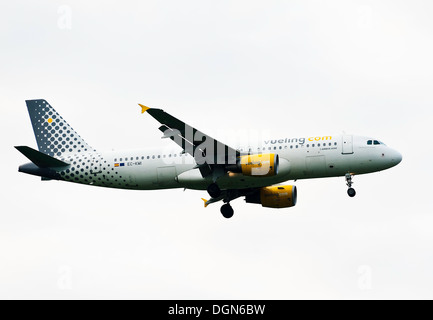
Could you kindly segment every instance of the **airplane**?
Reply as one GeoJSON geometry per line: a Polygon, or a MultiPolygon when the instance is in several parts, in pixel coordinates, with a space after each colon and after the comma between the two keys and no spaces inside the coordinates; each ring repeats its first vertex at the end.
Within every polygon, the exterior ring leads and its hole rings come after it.
{"type": "Polygon", "coordinates": [[[230,202],[243,196],[246,203],[259,204],[267,208],[289,208],[297,205],[297,188],[293,185],[282,185],[287,181],[333,177],[344,177],[348,188],[348,195],[355,198],[356,192],[353,186],[353,176],[377,172],[397,166],[402,160],[402,155],[397,151],[390,148],[378,139],[347,134],[304,137],[282,138],[264,141],[254,147],[233,148],[207,135],[160,109],[152,108],[139,104],[143,113],[147,113],[160,123],[159,129],[163,134],[162,138],[168,138],[181,147],[179,151],[170,151],[166,148],[101,152],[89,146],[56,111],[45,99],[25,100],[37,142],[38,150],[25,146],[14,147],[32,162],[19,166],[19,172],[41,177],[42,181],[57,180],[101,187],[138,190],[149,190],[181,188],[207,191],[210,200],[202,199],[205,206],[222,201],[221,214],[226,218],[231,218],[235,214],[230,202]]]}

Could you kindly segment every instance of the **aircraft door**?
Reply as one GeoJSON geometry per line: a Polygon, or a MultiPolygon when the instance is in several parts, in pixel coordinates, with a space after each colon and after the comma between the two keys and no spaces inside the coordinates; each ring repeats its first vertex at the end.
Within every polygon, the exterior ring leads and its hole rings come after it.
{"type": "Polygon", "coordinates": [[[342,154],[352,154],[354,153],[353,144],[353,135],[343,135],[342,148],[342,154]]]}

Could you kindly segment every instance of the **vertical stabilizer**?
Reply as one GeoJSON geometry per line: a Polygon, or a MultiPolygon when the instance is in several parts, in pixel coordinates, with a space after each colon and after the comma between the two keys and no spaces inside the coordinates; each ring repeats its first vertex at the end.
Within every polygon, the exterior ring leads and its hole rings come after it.
{"type": "Polygon", "coordinates": [[[54,109],[48,102],[42,99],[37,100],[27,100],[26,102],[30,117],[33,127],[39,150],[41,152],[52,157],[64,157],[70,154],[74,154],[82,152],[89,152],[94,151],[75,131],[54,109]]]}

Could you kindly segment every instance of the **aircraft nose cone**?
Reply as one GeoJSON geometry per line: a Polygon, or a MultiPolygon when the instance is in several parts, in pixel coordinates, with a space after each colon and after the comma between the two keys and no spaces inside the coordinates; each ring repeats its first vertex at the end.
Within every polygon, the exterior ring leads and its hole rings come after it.
{"type": "Polygon", "coordinates": [[[400,164],[402,162],[403,158],[402,154],[400,152],[396,151],[394,151],[392,158],[392,160],[395,164],[396,165],[400,164]]]}

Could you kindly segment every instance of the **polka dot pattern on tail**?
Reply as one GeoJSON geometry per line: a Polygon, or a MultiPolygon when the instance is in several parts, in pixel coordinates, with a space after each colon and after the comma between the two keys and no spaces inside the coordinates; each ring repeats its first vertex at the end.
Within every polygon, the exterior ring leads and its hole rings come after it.
{"type": "Polygon", "coordinates": [[[76,153],[94,152],[95,150],[88,145],[74,130],[54,109],[46,100],[27,100],[26,102],[33,127],[39,150],[39,151],[44,153],[53,157],[59,158],[69,154],[76,153]]]}

